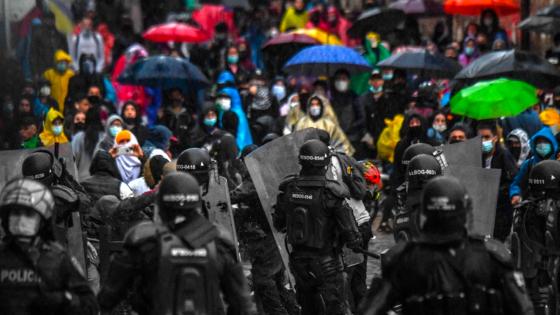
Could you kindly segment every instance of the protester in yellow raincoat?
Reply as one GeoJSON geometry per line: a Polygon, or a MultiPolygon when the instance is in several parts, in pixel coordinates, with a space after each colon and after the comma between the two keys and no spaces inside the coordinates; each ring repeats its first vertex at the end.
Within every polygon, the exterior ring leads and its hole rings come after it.
{"type": "MultiPolygon", "coordinates": [[[[295,94],[290,97],[288,101],[289,105],[289,110],[287,115],[285,124],[286,130],[293,131],[295,124],[303,117],[305,117],[305,111],[302,110],[300,98],[298,94],[295,94]]],[[[326,98],[320,95],[313,95],[320,98],[323,104],[324,110],[324,117],[329,119],[338,126],[339,124],[337,116],[332,107],[330,101],[326,98]]],[[[308,93],[306,89],[311,89],[303,86],[299,93],[305,94],[308,93]]],[[[306,106],[306,104],[303,105],[306,106]]]]}
{"type": "Polygon", "coordinates": [[[313,95],[309,99],[307,106],[307,114],[300,119],[294,126],[294,131],[302,130],[308,128],[316,128],[324,130],[329,133],[331,140],[331,146],[335,148],[340,147],[343,149],[346,154],[350,156],[354,154],[355,150],[349,141],[346,135],[342,130],[339,125],[324,115],[325,109],[323,98],[317,95],[313,95]]]}
{"type": "Polygon", "coordinates": [[[39,136],[44,146],[50,146],[56,143],[63,144],[69,141],[64,133],[63,126],[64,119],[63,115],[59,112],[52,108],[47,112],[43,126],[43,130],[39,136]]]}
{"type": "Polygon", "coordinates": [[[308,20],[308,14],[305,8],[305,4],[303,0],[295,0],[294,5],[288,8],[282,18],[279,28],[280,32],[285,32],[294,29],[304,28],[308,20]]]}
{"type": "Polygon", "coordinates": [[[70,55],[61,50],[57,50],[55,53],[54,62],[54,67],[48,69],[44,74],[45,79],[49,81],[51,86],[51,95],[58,105],[59,112],[64,113],[65,100],[68,93],[68,87],[70,78],[74,76],[74,71],[70,67],[72,60],[70,55]]]}

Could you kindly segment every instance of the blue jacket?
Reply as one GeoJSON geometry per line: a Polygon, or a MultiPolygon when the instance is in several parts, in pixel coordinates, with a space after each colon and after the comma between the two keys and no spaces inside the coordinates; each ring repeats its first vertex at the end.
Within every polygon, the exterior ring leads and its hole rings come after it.
{"type": "Polygon", "coordinates": [[[536,144],[536,140],[539,138],[544,138],[551,142],[553,150],[552,154],[547,159],[555,159],[558,151],[558,144],[552,132],[549,127],[544,127],[540,130],[531,138],[530,143],[531,152],[532,156],[528,159],[523,162],[518,172],[510,186],[509,193],[510,198],[517,195],[522,196],[526,189],[528,178],[529,173],[533,166],[542,160],[543,160],[536,152],[535,148],[536,144]]]}
{"type": "MultiPolygon", "coordinates": [[[[236,137],[236,142],[240,152],[244,147],[253,143],[248,121],[245,113],[244,112],[240,95],[238,91],[234,86],[228,86],[223,88],[218,92],[222,92],[228,95],[231,99],[231,107],[230,111],[235,113],[239,120],[236,137]]],[[[233,75],[228,71],[222,71],[218,77],[217,83],[220,84],[230,83],[231,85],[235,84],[235,80],[233,75]]],[[[221,120],[221,114],[220,116],[220,122],[221,120]]]]}

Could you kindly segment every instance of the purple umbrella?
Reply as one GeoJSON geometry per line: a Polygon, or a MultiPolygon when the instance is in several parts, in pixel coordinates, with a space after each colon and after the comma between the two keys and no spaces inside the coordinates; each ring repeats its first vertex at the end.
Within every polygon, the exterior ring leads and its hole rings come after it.
{"type": "Polygon", "coordinates": [[[395,9],[399,9],[403,11],[408,15],[425,16],[435,16],[444,15],[443,4],[439,3],[434,0],[398,0],[388,5],[389,7],[395,9]]]}

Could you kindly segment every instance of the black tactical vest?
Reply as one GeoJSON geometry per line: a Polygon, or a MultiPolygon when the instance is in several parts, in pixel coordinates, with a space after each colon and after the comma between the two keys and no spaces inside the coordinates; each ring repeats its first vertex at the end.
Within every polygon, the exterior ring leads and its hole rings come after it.
{"type": "Polygon", "coordinates": [[[297,251],[297,248],[304,248],[321,250],[333,245],[335,233],[334,230],[335,226],[333,218],[329,214],[324,202],[324,197],[326,182],[325,177],[300,177],[289,183],[285,195],[288,201],[289,205],[287,209],[287,233],[288,241],[297,251]]]}

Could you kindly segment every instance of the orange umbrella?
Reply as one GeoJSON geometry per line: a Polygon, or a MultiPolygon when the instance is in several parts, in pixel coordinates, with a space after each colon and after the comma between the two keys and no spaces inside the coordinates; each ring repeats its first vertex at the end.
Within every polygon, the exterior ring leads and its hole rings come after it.
{"type": "Polygon", "coordinates": [[[447,14],[458,15],[479,15],[486,9],[493,9],[498,15],[502,16],[514,14],[520,12],[520,6],[519,1],[515,0],[446,0],[444,3],[444,10],[447,14]]]}

